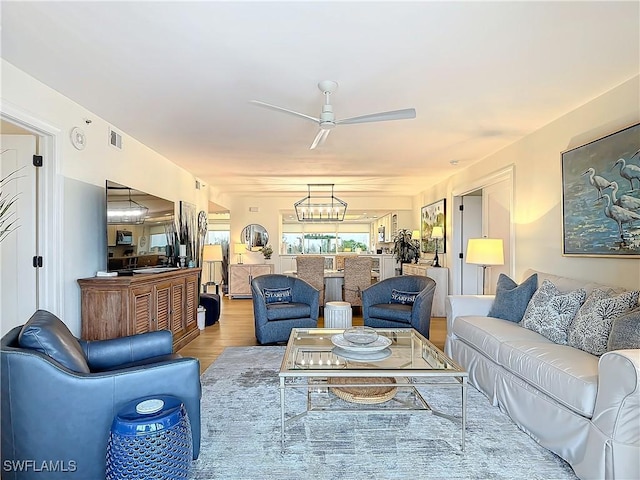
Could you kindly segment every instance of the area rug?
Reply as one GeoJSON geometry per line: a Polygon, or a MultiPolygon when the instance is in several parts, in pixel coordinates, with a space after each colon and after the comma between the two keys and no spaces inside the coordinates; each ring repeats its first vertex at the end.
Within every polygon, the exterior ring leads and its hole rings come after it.
{"type": "MultiPolygon", "coordinates": [[[[240,479],[244,480],[285,479],[379,480],[392,479],[576,479],[570,466],[560,458],[539,445],[512,422],[509,417],[491,405],[485,396],[472,387],[468,389],[466,449],[460,451],[460,425],[441,417],[422,412],[372,414],[364,413],[313,412],[289,424],[286,433],[286,450],[282,454],[280,446],[280,402],[278,373],[285,347],[270,347],[228,347],[202,375],[202,443],[200,457],[193,465],[190,479],[240,479]]],[[[445,412],[459,413],[459,388],[421,387],[420,391],[431,406],[445,412]]],[[[287,391],[287,411],[291,414],[304,410],[307,395],[292,389],[287,391]]]]}

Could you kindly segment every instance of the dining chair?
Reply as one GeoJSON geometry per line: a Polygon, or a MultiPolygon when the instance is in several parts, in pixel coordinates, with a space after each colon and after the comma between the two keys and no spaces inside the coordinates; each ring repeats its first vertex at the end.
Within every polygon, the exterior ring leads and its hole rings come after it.
{"type": "Polygon", "coordinates": [[[305,281],[320,291],[319,300],[320,307],[324,307],[324,294],[325,288],[324,279],[325,261],[323,256],[296,256],[296,265],[297,277],[305,281]]]}
{"type": "Polygon", "coordinates": [[[352,306],[362,306],[361,292],[371,285],[372,271],[372,261],[371,257],[357,256],[349,256],[344,259],[344,294],[343,292],[344,301],[351,303],[352,306]]]}
{"type": "Polygon", "coordinates": [[[337,254],[335,258],[336,265],[335,266],[337,271],[343,271],[344,269],[345,257],[346,259],[347,255],[341,255],[337,254]]]}

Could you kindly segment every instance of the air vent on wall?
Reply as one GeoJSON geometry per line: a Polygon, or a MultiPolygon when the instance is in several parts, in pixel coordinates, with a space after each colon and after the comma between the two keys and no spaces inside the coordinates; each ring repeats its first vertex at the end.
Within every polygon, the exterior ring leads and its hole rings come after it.
{"type": "Polygon", "coordinates": [[[110,133],[109,137],[110,137],[109,141],[111,145],[119,149],[122,149],[122,135],[111,128],[110,127],[109,133],[110,133]]]}

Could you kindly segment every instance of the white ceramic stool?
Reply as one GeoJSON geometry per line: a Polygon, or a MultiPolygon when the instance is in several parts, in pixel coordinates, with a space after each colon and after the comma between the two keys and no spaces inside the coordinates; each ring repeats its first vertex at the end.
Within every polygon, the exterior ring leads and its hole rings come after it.
{"type": "Polygon", "coordinates": [[[352,325],[352,310],[350,302],[338,301],[330,301],[325,304],[324,311],[324,328],[350,328],[352,325]]]}

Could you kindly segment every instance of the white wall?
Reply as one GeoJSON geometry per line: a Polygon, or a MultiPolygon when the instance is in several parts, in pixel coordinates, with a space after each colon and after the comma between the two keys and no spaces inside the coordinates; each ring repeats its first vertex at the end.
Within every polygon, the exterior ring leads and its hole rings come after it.
{"type": "MultiPolygon", "coordinates": [[[[561,275],[629,288],[640,289],[640,259],[562,256],[562,217],[561,152],[571,149],[615,132],[640,121],[640,77],[636,76],[608,92],[579,107],[520,140],[456,174],[419,195],[416,202],[425,205],[444,197],[451,206],[452,191],[464,191],[466,186],[473,185],[475,180],[512,164],[515,166],[515,206],[514,216],[516,225],[515,252],[515,279],[520,280],[525,270],[530,268],[561,275]]],[[[448,212],[447,228],[450,233],[451,212],[448,212]]],[[[451,265],[450,249],[447,264],[451,265]]]]}
{"type": "MultiPolygon", "coordinates": [[[[106,265],[105,249],[106,233],[95,228],[104,228],[103,210],[105,180],[109,179],[175,202],[177,208],[180,200],[195,204],[198,210],[208,210],[209,188],[196,190],[194,176],[120,130],[117,125],[112,125],[122,136],[122,151],[108,145],[110,123],[1,59],[2,87],[1,93],[2,111],[20,112],[18,116],[49,125],[58,133],[54,135],[57,154],[52,195],[42,201],[60,205],[61,224],[64,228],[61,243],[58,247],[54,261],[58,263],[58,275],[62,288],[62,301],[54,309],[76,336],[80,334],[80,291],[76,282],[77,278],[92,276],[106,265]],[[70,142],[70,132],[74,126],[82,128],[86,135],[86,149],[76,150],[70,142]],[[92,123],[86,124],[85,119],[90,119],[92,123]]],[[[50,242],[56,242],[56,238],[46,238],[50,242]]]]}

